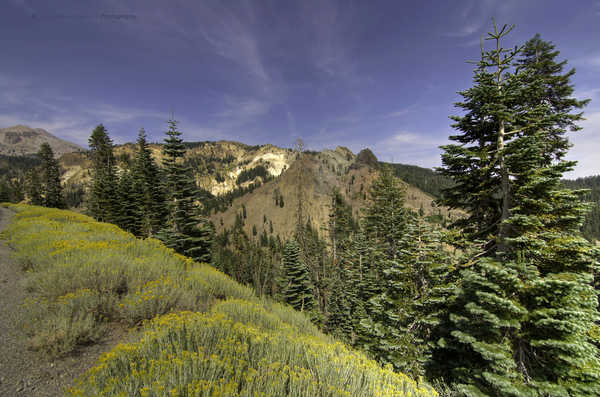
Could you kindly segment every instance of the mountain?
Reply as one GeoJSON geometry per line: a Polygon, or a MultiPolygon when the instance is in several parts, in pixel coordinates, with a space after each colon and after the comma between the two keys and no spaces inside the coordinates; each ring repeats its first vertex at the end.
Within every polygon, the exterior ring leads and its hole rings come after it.
{"type": "MultiPolygon", "coordinates": [[[[338,147],[334,150],[328,149],[317,152],[304,152],[301,156],[287,149],[277,149],[287,151],[281,160],[287,162],[281,173],[275,172],[270,175],[274,178],[264,182],[260,177],[244,183],[257,186],[241,194],[232,196],[225,209],[219,208],[211,214],[211,219],[216,226],[218,231],[233,226],[238,216],[245,214],[244,229],[250,236],[255,227],[259,235],[264,231],[269,233],[272,223],[274,234],[289,238],[295,230],[297,219],[299,198],[301,198],[304,222],[310,222],[315,230],[321,230],[328,220],[330,199],[333,189],[338,189],[348,203],[352,206],[354,214],[357,218],[365,204],[369,187],[378,174],[380,165],[372,152],[368,148],[356,155],[344,147],[338,147]]],[[[445,208],[435,206],[434,197],[410,184],[406,184],[406,205],[416,211],[423,210],[424,214],[442,219],[460,215],[457,211],[450,212],[445,208]]],[[[255,163],[251,162],[244,167],[251,167],[255,163]]],[[[267,150],[263,147],[257,151],[261,152],[267,150]]]]}
{"type": "MultiPolygon", "coordinates": [[[[211,142],[188,142],[185,161],[194,171],[197,184],[204,192],[203,196],[207,206],[206,211],[219,231],[234,225],[237,214],[247,213],[243,228],[250,234],[254,226],[260,232],[273,226],[274,234],[283,237],[291,236],[296,224],[298,205],[298,185],[302,184],[303,212],[305,220],[309,220],[318,230],[326,223],[328,215],[330,195],[334,188],[338,189],[352,206],[357,217],[364,204],[370,184],[377,175],[380,164],[374,154],[368,148],[356,154],[344,147],[314,151],[306,151],[301,155],[290,149],[277,147],[271,144],[255,146],[229,141],[211,142]]],[[[68,153],[60,158],[63,182],[72,185],[85,184],[89,179],[89,161],[84,153],[68,153]]],[[[457,210],[450,213],[444,208],[439,208],[434,204],[435,194],[427,193],[415,186],[407,182],[407,205],[414,210],[423,209],[424,214],[441,218],[457,215],[457,210]]],[[[132,163],[136,148],[134,143],[115,146],[114,150],[120,170],[129,167],[132,163]]],[[[150,144],[154,159],[160,164],[162,157],[161,144],[150,144]]]]}
{"type": "Polygon", "coordinates": [[[55,156],[60,156],[66,153],[83,151],[83,148],[73,143],[61,139],[40,128],[33,128],[23,125],[16,125],[11,127],[0,129],[0,155],[15,156],[31,155],[37,153],[42,143],[49,143],[54,152],[55,156]]]}

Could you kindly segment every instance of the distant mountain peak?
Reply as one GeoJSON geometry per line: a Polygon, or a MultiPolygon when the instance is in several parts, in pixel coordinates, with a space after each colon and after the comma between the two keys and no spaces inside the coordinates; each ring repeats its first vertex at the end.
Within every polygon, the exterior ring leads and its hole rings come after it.
{"type": "Polygon", "coordinates": [[[43,143],[48,143],[53,150],[56,158],[63,154],[72,152],[83,151],[84,149],[78,145],[59,138],[45,130],[40,128],[32,128],[25,125],[20,124],[0,129],[0,155],[21,156],[34,154],[38,152],[40,147],[43,143]]]}

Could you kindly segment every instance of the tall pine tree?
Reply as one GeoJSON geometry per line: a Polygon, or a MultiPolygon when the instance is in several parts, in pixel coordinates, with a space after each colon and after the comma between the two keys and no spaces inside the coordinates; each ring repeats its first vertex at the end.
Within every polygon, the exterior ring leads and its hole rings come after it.
{"type": "Polygon", "coordinates": [[[125,170],[120,174],[117,190],[118,200],[120,204],[116,222],[119,227],[139,236],[141,225],[140,212],[134,187],[134,182],[131,170],[125,170]]]}

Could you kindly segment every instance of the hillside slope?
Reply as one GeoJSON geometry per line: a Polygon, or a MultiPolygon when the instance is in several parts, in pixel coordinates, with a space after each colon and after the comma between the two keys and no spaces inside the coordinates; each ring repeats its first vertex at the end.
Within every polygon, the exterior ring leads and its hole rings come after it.
{"type": "MultiPolygon", "coordinates": [[[[245,231],[250,235],[255,226],[259,234],[264,230],[268,232],[272,222],[274,233],[288,238],[294,231],[297,222],[298,204],[299,196],[302,200],[302,210],[305,222],[309,221],[317,231],[326,225],[329,213],[330,197],[333,189],[338,189],[353,209],[354,215],[358,217],[367,200],[369,187],[378,174],[378,162],[362,162],[361,153],[368,152],[374,157],[368,149],[356,155],[341,146],[334,150],[324,150],[320,152],[306,152],[277,178],[232,201],[231,206],[222,213],[215,213],[210,217],[218,230],[232,226],[238,214],[246,213],[244,224],[245,231]],[[284,207],[279,203],[282,196],[284,201],[284,207]]],[[[440,215],[447,217],[453,215],[445,208],[435,206],[434,197],[409,184],[405,184],[406,190],[406,206],[416,211],[422,209],[425,215],[440,215]]]]}
{"type": "Polygon", "coordinates": [[[20,205],[11,207],[19,213],[3,236],[15,250],[15,257],[28,271],[27,287],[32,295],[23,312],[32,346],[52,354],[63,354],[75,351],[79,345],[96,343],[105,326],[113,321],[134,326],[144,321],[143,331],[136,342],[120,345],[102,357],[68,394],[76,396],[156,395],[191,396],[414,396],[437,396],[432,387],[378,366],[375,362],[320,333],[303,314],[269,300],[258,300],[251,290],[238,284],[209,266],[196,263],[175,253],[153,239],[139,240],[112,225],[95,222],[91,218],[71,212],[20,205]]]}

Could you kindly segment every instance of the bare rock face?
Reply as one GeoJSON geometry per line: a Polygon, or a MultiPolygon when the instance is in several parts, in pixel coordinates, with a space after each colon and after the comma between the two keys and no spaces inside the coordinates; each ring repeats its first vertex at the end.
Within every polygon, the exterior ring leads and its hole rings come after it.
{"type": "Polygon", "coordinates": [[[64,154],[74,152],[83,151],[83,148],[73,143],[61,139],[40,128],[33,128],[23,125],[17,125],[11,127],[0,129],[0,155],[18,156],[34,154],[38,152],[42,143],[48,143],[51,147],[56,157],[59,157],[64,154]]]}
{"type": "Polygon", "coordinates": [[[353,169],[357,169],[365,166],[377,169],[379,164],[378,165],[378,160],[374,154],[370,149],[367,148],[360,151],[356,157],[354,162],[350,168],[353,169]]]}

